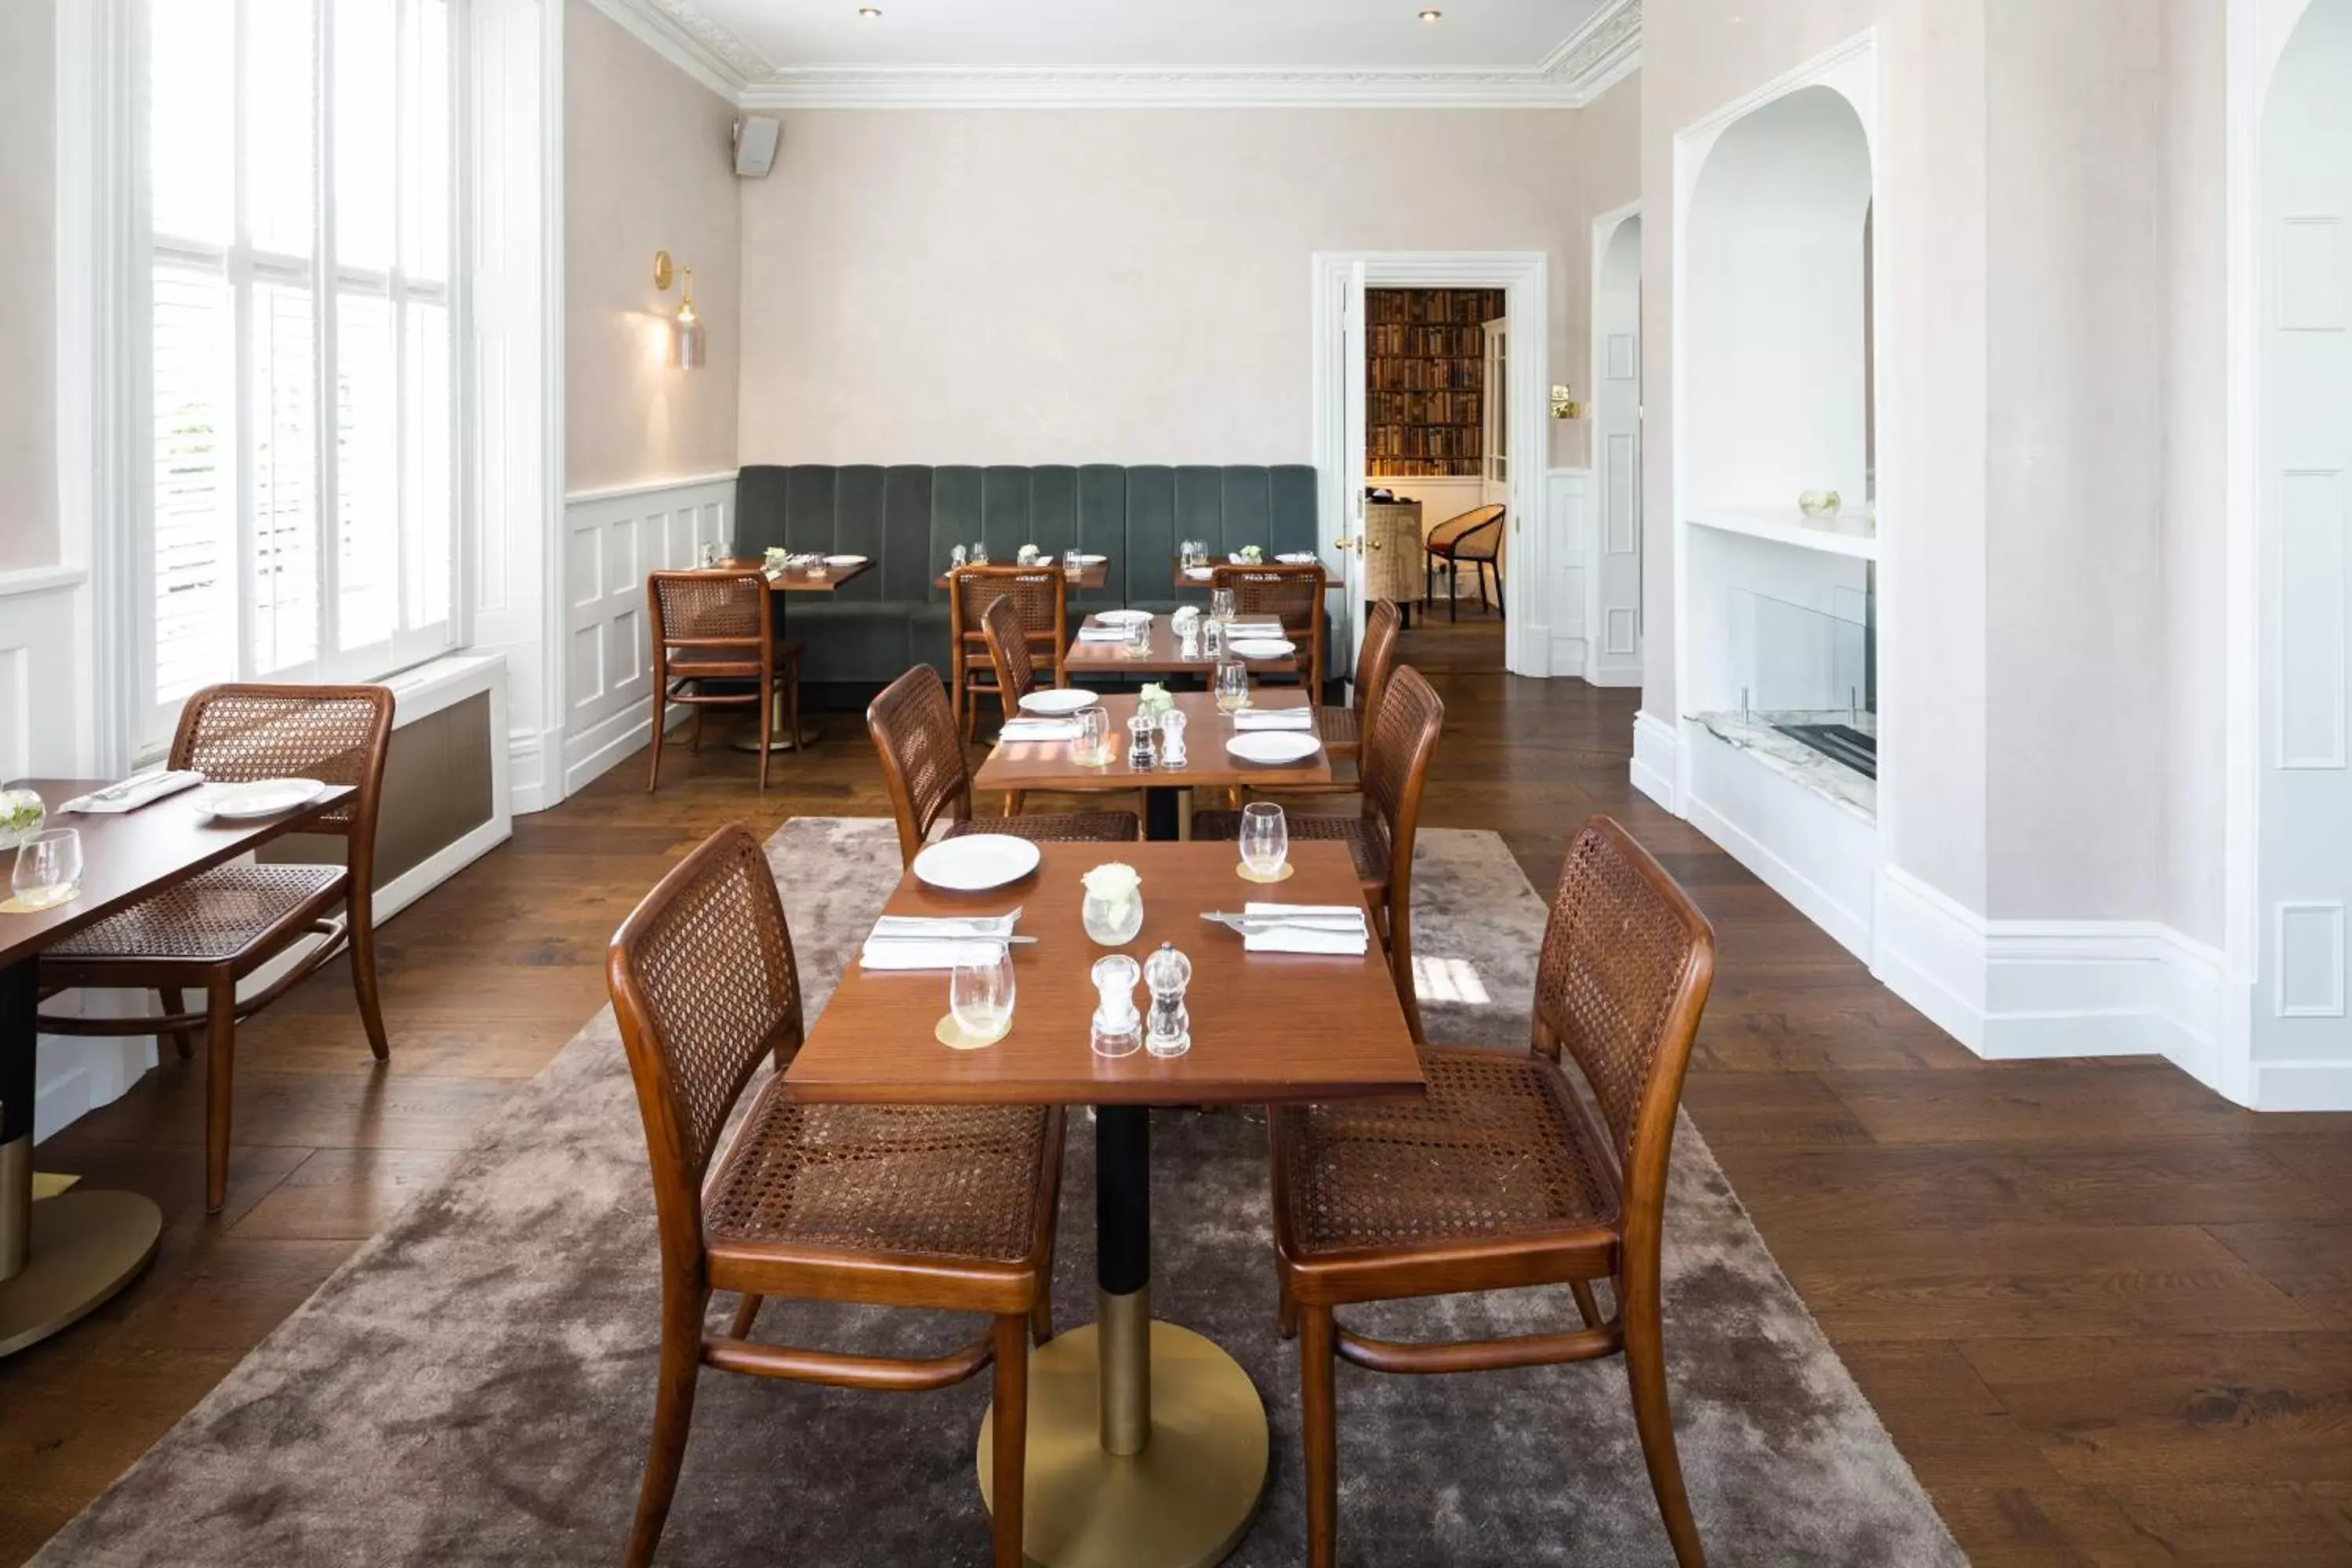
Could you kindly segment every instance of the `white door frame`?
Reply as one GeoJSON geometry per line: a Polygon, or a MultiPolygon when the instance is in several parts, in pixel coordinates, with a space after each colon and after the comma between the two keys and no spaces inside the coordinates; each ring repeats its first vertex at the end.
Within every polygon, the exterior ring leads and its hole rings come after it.
{"type": "MultiPolygon", "coordinates": [[[[1593,430],[1588,459],[1592,472],[1591,499],[1585,511],[1591,520],[1591,539],[1578,542],[1584,565],[1585,678],[1591,685],[1642,686],[1641,608],[1637,597],[1635,653],[1631,663],[1608,663],[1606,608],[1602,602],[1602,559],[1606,545],[1607,514],[1601,405],[1606,365],[1606,341],[1600,325],[1606,258],[1618,231],[1625,222],[1642,217],[1643,204],[1638,200],[1599,216],[1592,225],[1589,328],[1591,363],[1589,383],[1593,430]]],[[[1638,468],[1633,480],[1637,509],[1643,495],[1638,468]]],[[[1636,551],[1647,543],[1637,531],[1636,551]]]]}
{"type": "Polygon", "coordinates": [[[1548,467],[1550,314],[1548,254],[1541,251],[1318,251],[1312,255],[1312,451],[1322,498],[1318,541],[1328,563],[1336,560],[1336,541],[1355,535],[1360,512],[1363,453],[1347,450],[1343,377],[1363,370],[1344,364],[1344,310],[1351,268],[1361,261],[1368,288],[1502,288],[1514,341],[1509,359],[1512,523],[1504,598],[1507,612],[1506,666],[1513,674],[1549,677],[1558,560],[1545,510],[1545,474],[1548,467]]]}

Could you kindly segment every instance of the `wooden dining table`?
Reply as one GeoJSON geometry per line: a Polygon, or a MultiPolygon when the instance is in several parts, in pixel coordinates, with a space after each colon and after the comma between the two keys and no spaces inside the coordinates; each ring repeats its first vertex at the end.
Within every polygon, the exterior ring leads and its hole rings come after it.
{"type": "MultiPolygon", "coordinates": [[[[51,807],[47,828],[75,828],[80,837],[84,862],[79,895],[65,903],[26,913],[0,903],[0,1356],[9,1355],[68,1326],[120,1291],[153,1258],[162,1215],[155,1203],[138,1194],[76,1188],[36,1203],[32,1199],[39,954],[45,950],[136,901],[307,825],[352,793],[336,785],[304,805],[264,818],[236,821],[209,817],[196,804],[197,790],[186,790],[122,814],[59,813],[63,802],[109,786],[108,780],[35,778],[8,785],[36,790],[51,807]]],[[[14,867],[15,851],[0,848],[0,867],[14,867]]]]}
{"type": "MultiPolygon", "coordinates": [[[[874,569],[875,562],[869,557],[839,565],[766,567],[763,559],[734,557],[718,563],[722,569],[760,572],[766,583],[772,608],[780,609],[782,602],[772,595],[797,594],[830,594],[874,569]]],[[[781,710],[763,715],[760,721],[744,721],[728,742],[736,750],[756,752],[763,743],[773,752],[802,750],[823,739],[823,730],[803,722],[798,734],[792,732],[781,710]]]]}
{"type": "MultiPolygon", "coordinates": [[[[1228,752],[1224,742],[1237,731],[1232,720],[1217,709],[1212,692],[1173,693],[1173,706],[1185,715],[1186,763],[1177,768],[1161,763],[1138,770],[1129,761],[1127,723],[1139,709],[1139,693],[1106,693],[1097,700],[1109,719],[1115,755],[1106,763],[1079,762],[1069,741],[999,741],[973,774],[974,788],[982,790],[1071,792],[1141,791],[1145,801],[1144,827],[1147,840],[1173,840],[1181,837],[1182,796],[1196,788],[1277,787],[1328,784],[1334,777],[1329,756],[1319,742],[1311,756],[1296,763],[1266,764],[1246,762],[1228,752]]],[[[1297,687],[1254,688],[1249,694],[1253,711],[1311,710],[1308,693],[1297,687]]]]}
{"type": "MultiPolygon", "coordinates": [[[[1213,672],[1217,660],[1198,650],[1188,653],[1168,614],[1154,614],[1151,620],[1148,643],[1139,647],[1126,642],[1088,640],[1075,634],[1064,663],[1071,675],[1171,675],[1205,677],[1213,672]]],[[[1244,616],[1230,624],[1230,637],[1257,637],[1292,640],[1275,616],[1244,616]]],[[[1270,658],[1246,658],[1242,660],[1254,675],[1296,675],[1300,664],[1295,652],[1270,658]]],[[[1109,624],[1089,615],[1079,628],[1106,628],[1109,624]]]]}
{"type": "MultiPolygon", "coordinates": [[[[1101,589],[1107,584],[1109,567],[1108,557],[1084,563],[1076,573],[1070,573],[1065,568],[1066,583],[1070,590],[1101,589]]],[[[934,587],[943,590],[950,586],[951,579],[949,572],[941,572],[933,581],[934,587]]],[[[1030,569],[1048,567],[1057,563],[1058,558],[1037,562],[1030,569]]],[[[989,562],[981,564],[1005,566],[1021,566],[1019,562],[989,562]]]]}
{"type": "MultiPolygon", "coordinates": [[[[1035,871],[989,893],[944,893],[906,873],[885,907],[891,915],[983,915],[1022,910],[1019,931],[1038,940],[1012,948],[1016,1002],[1011,1030],[992,1046],[962,1051],[940,1044],[934,1031],[948,1005],[944,973],[847,971],[785,1073],[786,1092],[803,1102],[1092,1105],[1097,1157],[1097,1322],[1061,1333],[1031,1356],[1024,1510],[1026,1555],[1047,1568],[1198,1568],[1223,1560],[1246,1534],[1264,1489],[1270,1445],[1263,1399],[1239,1363],[1206,1337],[1150,1316],[1150,1108],[1261,1105],[1421,1094],[1426,1081],[1376,936],[1361,956],[1244,953],[1242,937],[1200,918],[1276,892],[1243,879],[1230,844],[1044,844],[1035,871]],[[1191,1048],[1181,1056],[1103,1058],[1091,1049],[1092,963],[1104,953],[1082,926],[1083,873],[1115,858],[1139,871],[1145,913],[1139,935],[1120,949],[1139,961],[1166,942],[1191,959],[1191,1048]]],[[[1334,842],[1298,842],[1289,851],[1295,873],[1276,896],[1283,902],[1366,907],[1349,853],[1334,842]]],[[[991,1413],[978,1434],[980,1485],[991,1496],[991,1413]]]]}
{"type": "MultiPolygon", "coordinates": [[[[1206,592],[1214,586],[1214,573],[1219,566],[1233,570],[1245,570],[1253,566],[1323,564],[1318,561],[1312,563],[1285,563],[1272,556],[1255,563],[1236,562],[1221,558],[1213,561],[1205,567],[1189,567],[1180,553],[1171,558],[1172,585],[1178,589],[1206,592]]],[[[1327,591],[1341,586],[1341,579],[1325,565],[1323,571],[1327,591]]]]}

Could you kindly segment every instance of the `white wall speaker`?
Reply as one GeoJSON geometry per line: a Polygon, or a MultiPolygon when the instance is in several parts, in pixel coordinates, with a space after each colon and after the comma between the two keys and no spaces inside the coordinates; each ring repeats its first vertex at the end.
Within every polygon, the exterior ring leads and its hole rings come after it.
{"type": "Polygon", "coordinates": [[[781,136],[781,122],[772,117],[749,116],[737,120],[734,129],[734,173],[742,177],[763,177],[771,172],[781,136]]]}

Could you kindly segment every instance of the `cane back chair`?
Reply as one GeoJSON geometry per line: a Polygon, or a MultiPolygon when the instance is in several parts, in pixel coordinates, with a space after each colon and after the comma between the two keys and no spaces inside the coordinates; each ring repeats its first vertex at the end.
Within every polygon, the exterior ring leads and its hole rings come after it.
{"type": "Polygon", "coordinates": [[[1212,587],[1233,589],[1238,616],[1278,617],[1286,637],[1309,650],[1306,669],[1311,700],[1320,700],[1325,673],[1326,594],[1328,584],[1321,565],[1310,563],[1225,564],[1214,567],[1212,587]]]}
{"type": "Polygon", "coordinates": [[[677,1489],[701,1366],[843,1387],[915,1392],[950,1386],[995,1363],[993,1563],[1020,1568],[1028,1345],[1050,1337],[1051,1252],[1065,1124],[1059,1109],[1033,1106],[803,1105],[786,1097],[783,1072],[803,1038],[803,997],[779,892],[758,838],[739,823],[715,833],[666,876],[618,930],[608,952],[607,980],[646,1130],[656,1199],[662,1284],[661,1331],[655,1420],[625,1563],[639,1568],[651,1561],[677,1489]],[[878,1358],[758,1342],[750,1337],[766,1296],[992,1314],[991,1331],[960,1351],[927,1360],[878,1358]],[[726,1334],[705,1331],[712,1292],[735,1291],[740,1300],[726,1334]],[[722,1149],[724,1127],[764,1058],[775,1066],[722,1149]]]}
{"type": "Polygon", "coordinates": [[[759,749],[758,788],[767,788],[772,747],[764,732],[774,721],[774,694],[781,679],[787,698],[789,734],[799,738],[799,665],[803,645],[776,638],[766,579],[760,572],[724,570],[656,571],[648,576],[649,622],[653,660],[653,703],[648,794],[657,790],[668,704],[680,702],[695,712],[691,749],[699,752],[704,713],[708,708],[755,705],[762,735],[759,749]]]}
{"type": "Polygon", "coordinates": [[[280,862],[218,867],[156,893],[67,939],[42,955],[37,980],[44,992],[70,987],[155,988],[163,1016],[115,1018],[40,1016],[45,1033],[169,1036],[183,1061],[192,1058],[194,1032],[202,1031],[206,1046],[206,1210],[215,1213],[224,1205],[230,1149],[236,1027],[347,949],[361,1020],[375,1060],[389,1059],[379,1000],[373,921],[373,861],[382,779],[394,710],[394,694],[382,685],[323,686],[246,684],[210,687],[189,697],[182,710],[167,764],[222,783],[299,776],[352,787],[352,795],[302,829],[345,839],[343,865],[280,862]],[[259,994],[240,1000],[236,984],[299,941],[314,936],[319,943],[259,994]],[[194,989],[205,996],[202,1012],[184,1012],[184,994],[194,989]]]}
{"type": "MultiPolygon", "coordinates": [[[[1289,838],[1339,841],[1349,846],[1363,890],[1373,897],[1377,921],[1406,1019],[1416,1042],[1425,1038],[1413,981],[1411,931],[1412,873],[1419,811],[1428,770],[1444,722],[1444,704],[1423,677],[1411,666],[1400,666],[1386,682],[1360,763],[1360,812],[1352,816],[1286,813],[1289,838]]],[[[1195,812],[1192,831],[1195,840],[1238,840],[1243,814],[1231,811],[1195,812]]]]}
{"type": "Polygon", "coordinates": [[[1425,542],[1425,598],[1433,597],[1434,567],[1441,563],[1447,566],[1449,619],[1458,621],[1458,570],[1461,563],[1473,563],[1483,610],[1486,605],[1486,572],[1493,569],[1496,607],[1502,603],[1499,556],[1506,507],[1491,504],[1476,508],[1433,526],[1425,542]]]}
{"type": "Polygon", "coordinates": [[[1037,566],[966,565],[949,574],[954,710],[966,740],[974,734],[980,700],[987,695],[998,696],[1005,717],[1012,716],[1013,697],[1003,694],[985,631],[985,614],[997,600],[1009,598],[1034,668],[1040,658],[1053,672],[1054,685],[1066,683],[1067,614],[1067,577],[1059,563],[1037,566]]]}
{"type": "Polygon", "coordinates": [[[1670,877],[1613,820],[1591,818],[1569,849],[1539,955],[1530,1050],[1428,1049],[1421,1056],[1429,1088],[1422,1102],[1277,1108],[1272,1133],[1273,1209],[1283,1331],[1303,1335],[1300,1352],[1311,1564],[1335,1563],[1338,1507],[1334,1357],[1379,1372],[1427,1373],[1550,1364],[1624,1353],[1634,1417],[1652,1485],[1677,1563],[1694,1568],[1705,1561],[1682,1479],[1668,1404],[1660,1321],[1662,1229],[1670,1150],[1687,1061],[1711,982],[1715,945],[1708,923],[1670,877]],[[1334,1308],[1379,1300],[1566,1283],[1584,1325],[1578,1330],[1476,1342],[1402,1343],[1361,1336],[1334,1321],[1334,1308]],[[1563,1047],[1600,1108],[1596,1125],[1559,1059],[1563,1047]],[[1603,1321],[1591,1285],[1611,1280],[1614,1315],[1603,1321]]]}
{"type": "Polygon", "coordinates": [[[1360,634],[1350,701],[1344,705],[1316,704],[1314,710],[1318,732],[1331,763],[1357,763],[1359,778],[1333,780],[1330,784],[1285,787],[1265,792],[1276,795],[1295,794],[1351,794],[1360,790],[1362,737],[1370,731],[1370,716],[1376,711],[1385,685],[1396,664],[1402,616],[1394,602],[1383,598],[1370,604],[1360,634]]]}
{"type": "MultiPolygon", "coordinates": [[[[1009,721],[1017,712],[1021,700],[1037,688],[1036,668],[1033,652],[1016,606],[1010,595],[1001,595],[987,605],[981,619],[1004,718],[1009,721]]],[[[1003,816],[1013,816],[1020,813],[1024,800],[1023,791],[1007,791],[1003,816]]]]}
{"type": "Polygon", "coordinates": [[[972,782],[962,741],[936,670],[919,664],[897,679],[870,703],[866,717],[892,801],[903,861],[910,864],[940,821],[948,821],[947,837],[975,832],[1004,833],[1037,841],[1130,842],[1140,837],[1139,818],[1132,812],[1087,812],[1017,815],[979,822],[972,818],[972,782]]]}

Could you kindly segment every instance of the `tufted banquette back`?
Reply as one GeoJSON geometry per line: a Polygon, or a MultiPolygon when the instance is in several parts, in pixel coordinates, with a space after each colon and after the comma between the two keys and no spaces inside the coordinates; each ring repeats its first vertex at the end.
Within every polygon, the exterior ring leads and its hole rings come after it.
{"type": "Polygon", "coordinates": [[[1109,556],[1108,585],[1073,595],[1073,610],[1122,604],[1164,611],[1206,589],[1179,595],[1169,580],[1176,542],[1198,538],[1221,553],[1255,543],[1273,552],[1317,548],[1318,485],[1312,466],[754,466],[740,470],[734,537],[740,552],[753,554],[767,547],[870,556],[876,567],[832,595],[785,595],[788,634],[807,645],[802,671],[808,681],[883,685],[919,660],[945,669],[949,655],[947,595],[932,585],[956,544],[985,542],[993,561],[1010,563],[1021,544],[1032,542],[1055,558],[1072,547],[1109,556]]]}

